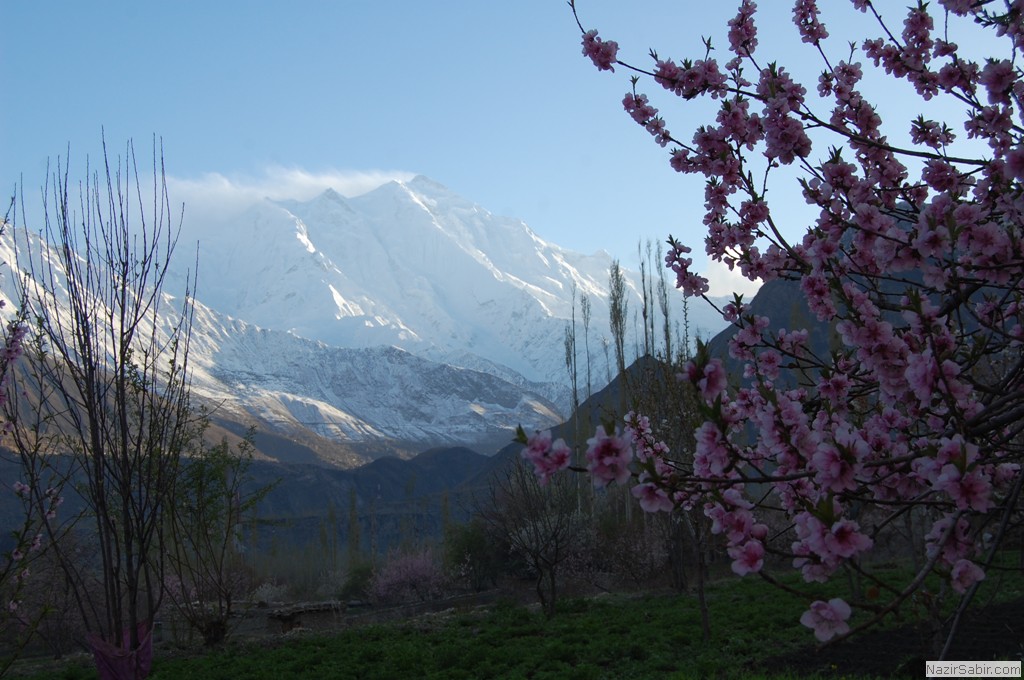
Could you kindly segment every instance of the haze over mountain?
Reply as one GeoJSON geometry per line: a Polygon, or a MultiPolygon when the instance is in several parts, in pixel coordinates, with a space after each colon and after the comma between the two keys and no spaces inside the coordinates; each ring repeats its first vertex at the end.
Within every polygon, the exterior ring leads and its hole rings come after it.
{"type": "MultiPolygon", "coordinates": [[[[185,220],[169,288],[173,291],[192,265],[191,246],[199,242],[199,283],[193,345],[194,393],[215,406],[230,430],[248,422],[281,438],[303,443],[311,456],[344,467],[366,459],[365,451],[390,451],[379,443],[390,442],[407,452],[438,445],[470,445],[492,453],[517,424],[548,428],[567,417],[570,403],[564,341],[566,324],[575,311],[579,368],[585,366],[583,325],[578,301],[584,293],[592,303],[589,340],[595,390],[602,386],[608,373],[604,345],[608,336],[608,270],[613,258],[603,251],[584,256],[545,242],[518,219],[496,216],[424,176],[405,182],[392,181],[360,196],[346,198],[331,189],[308,201],[260,201],[235,216],[212,223],[193,213],[185,220]],[[372,446],[323,455],[321,441],[372,446]]],[[[690,305],[690,324],[709,333],[723,326],[710,309],[690,305]]],[[[640,309],[639,278],[626,270],[630,317],[640,309]]],[[[14,267],[13,233],[3,234],[0,255],[14,267]]],[[[4,292],[11,299],[14,276],[3,279],[4,292]]],[[[635,340],[627,339],[627,361],[634,355],[635,340]]],[[[673,310],[680,309],[673,291],[673,310]]]]}

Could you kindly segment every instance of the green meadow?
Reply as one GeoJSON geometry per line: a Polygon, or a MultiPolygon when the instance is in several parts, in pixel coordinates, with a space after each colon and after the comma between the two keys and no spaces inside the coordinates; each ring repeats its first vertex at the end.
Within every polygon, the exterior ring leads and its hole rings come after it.
{"type": "MultiPolygon", "coordinates": [[[[874,677],[850,667],[849,662],[819,669],[790,669],[778,658],[814,649],[815,639],[798,621],[807,603],[755,577],[723,580],[710,585],[707,592],[712,638],[704,642],[696,597],[674,593],[616,594],[563,600],[555,617],[547,618],[535,607],[500,601],[492,606],[463,611],[451,610],[392,624],[348,628],[328,633],[295,633],[271,637],[236,639],[211,652],[158,649],[152,675],[155,680],[279,679],[510,678],[590,679],[611,678],[759,678],[830,677],[874,677]]],[[[17,676],[82,680],[97,678],[88,659],[61,665],[29,661],[18,665],[17,676]]],[[[1019,570],[1004,577],[993,574],[975,599],[978,606],[1022,598],[1024,586],[1019,570]]],[[[905,604],[901,618],[888,624],[890,630],[915,623],[920,610],[914,602],[905,604]]],[[[836,581],[821,587],[822,598],[841,595],[841,586],[836,581]]],[[[1023,639],[1019,650],[1008,649],[1005,659],[1016,660],[1024,649],[1023,639]]],[[[865,644],[864,659],[882,653],[865,644]]],[[[915,676],[910,665],[899,675],[915,676]]],[[[853,625],[863,620],[863,614],[854,614],[853,625]]]]}

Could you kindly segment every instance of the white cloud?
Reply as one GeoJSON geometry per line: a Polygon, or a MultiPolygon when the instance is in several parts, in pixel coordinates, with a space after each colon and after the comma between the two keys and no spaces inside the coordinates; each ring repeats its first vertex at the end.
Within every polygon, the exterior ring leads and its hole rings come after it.
{"type": "Polygon", "coordinates": [[[173,205],[185,204],[185,220],[197,219],[204,222],[223,219],[242,211],[251,205],[265,198],[276,200],[285,199],[308,200],[330,188],[347,197],[363,194],[393,180],[405,181],[413,177],[414,173],[398,171],[350,171],[332,170],[321,172],[311,172],[303,169],[274,166],[265,169],[260,176],[228,176],[218,173],[208,173],[195,178],[168,177],[168,189],[173,205]]]}
{"type": "Polygon", "coordinates": [[[717,261],[709,260],[702,274],[709,282],[709,296],[726,296],[730,297],[735,293],[743,294],[745,301],[749,301],[756,293],[760,287],[761,283],[748,280],[741,274],[738,267],[730,271],[727,266],[717,261]]]}

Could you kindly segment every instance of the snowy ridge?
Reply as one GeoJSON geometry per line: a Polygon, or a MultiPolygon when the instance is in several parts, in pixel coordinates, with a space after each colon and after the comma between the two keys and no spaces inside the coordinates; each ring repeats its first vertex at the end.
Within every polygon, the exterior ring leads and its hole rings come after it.
{"type": "Polygon", "coordinates": [[[510,432],[520,422],[556,423],[560,417],[556,406],[542,395],[488,374],[429,361],[394,347],[340,348],[225,317],[202,305],[197,308],[192,350],[195,394],[219,402],[222,410],[233,412],[237,420],[255,419],[272,424],[282,433],[308,430],[325,438],[354,442],[389,439],[428,444],[475,443],[510,432]]]}
{"type": "MultiPolygon", "coordinates": [[[[469,445],[490,453],[495,442],[507,443],[516,425],[545,428],[566,419],[570,402],[564,340],[575,288],[578,371],[585,372],[584,341],[579,299],[585,293],[591,301],[590,350],[595,384],[609,374],[604,343],[608,342],[608,270],[613,258],[603,251],[584,256],[545,242],[520,220],[496,216],[425,177],[390,183],[360,196],[346,198],[331,189],[308,201],[262,201],[227,220],[212,224],[195,214],[186,219],[166,291],[179,291],[192,264],[192,243],[199,243],[199,285],[191,352],[194,396],[217,408],[217,418],[245,426],[255,422],[283,437],[308,442],[310,437],[345,443],[392,441],[416,446],[469,445]]],[[[0,235],[0,257],[9,267],[0,281],[0,295],[13,302],[16,269],[14,229],[0,235]]],[[[638,279],[625,270],[631,317],[640,307],[638,279]]],[[[160,324],[168,330],[181,305],[167,295],[160,324]]],[[[723,327],[709,314],[690,309],[691,326],[723,327]]],[[[17,230],[17,248],[37,239],[30,231],[17,230]]],[[[627,355],[636,342],[627,337],[627,355]]]]}
{"type": "Polygon", "coordinates": [[[208,227],[199,236],[204,271],[217,271],[202,278],[199,296],[210,307],[265,328],[286,331],[335,346],[354,347],[394,345],[420,355],[441,359],[460,351],[512,369],[533,381],[564,382],[563,325],[572,313],[572,287],[590,296],[593,312],[592,332],[607,334],[607,276],[612,257],[602,253],[584,257],[545,242],[519,220],[493,215],[426,178],[418,177],[406,183],[391,182],[361,196],[347,199],[331,189],[310,201],[264,201],[231,221],[208,227]]]}

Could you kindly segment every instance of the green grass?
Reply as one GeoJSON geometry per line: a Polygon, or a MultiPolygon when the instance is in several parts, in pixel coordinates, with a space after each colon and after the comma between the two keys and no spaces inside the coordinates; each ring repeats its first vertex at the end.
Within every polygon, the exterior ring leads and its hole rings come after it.
{"type": "MultiPolygon", "coordinates": [[[[160,680],[274,679],[284,677],[309,679],[372,678],[567,678],[571,679],[628,678],[768,677],[780,680],[788,675],[766,675],[753,662],[813,644],[813,637],[798,621],[804,602],[753,577],[719,582],[708,590],[713,639],[703,644],[696,597],[669,594],[564,600],[557,615],[549,620],[533,609],[502,603],[486,611],[465,612],[442,619],[422,619],[400,624],[354,628],[323,635],[306,635],[268,640],[237,642],[199,657],[157,658],[151,677],[160,680]]],[[[1020,595],[1023,590],[1019,573],[997,584],[996,578],[977,602],[983,605],[997,590],[1000,600],[1020,595]]],[[[96,678],[94,670],[69,665],[59,672],[29,677],[80,680],[96,678]]],[[[820,597],[840,595],[842,582],[821,586],[820,597]]]]}
{"type": "MultiPolygon", "coordinates": [[[[746,621],[741,635],[722,618],[709,645],[702,644],[699,615],[692,597],[652,596],[635,599],[612,598],[567,601],[561,613],[552,619],[522,607],[502,606],[485,615],[460,615],[437,627],[406,625],[368,627],[332,635],[297,639],[269,652],[246,646],[201,657],[157,664],[153,678],[275,678],[280,677],[325,678],[574,678],[583,679],[711,676],[739,672],[742,664],[764,652],[764,635],[756,630],[784,616],[799,617],[799,606],[779,612],[777,600],[730,594],[721,609],[734,611],[746,621]]],[[[788,636],[793,647],[807,642],[805,633],[788,636]]]]}

